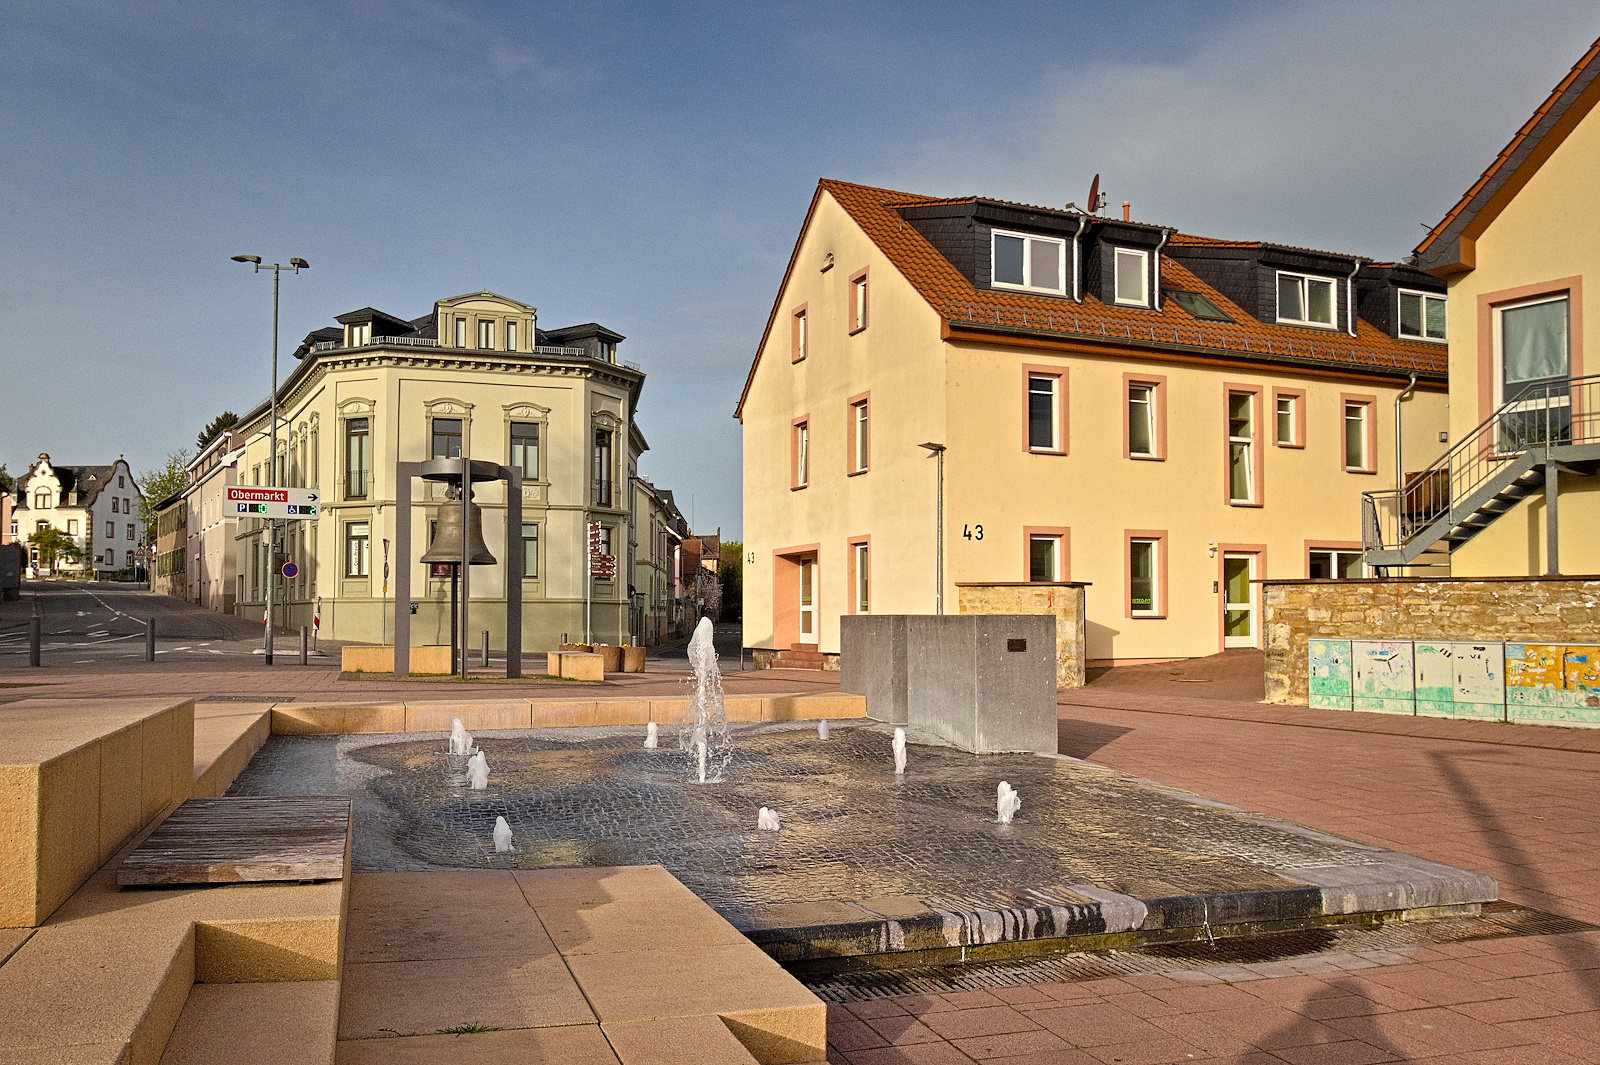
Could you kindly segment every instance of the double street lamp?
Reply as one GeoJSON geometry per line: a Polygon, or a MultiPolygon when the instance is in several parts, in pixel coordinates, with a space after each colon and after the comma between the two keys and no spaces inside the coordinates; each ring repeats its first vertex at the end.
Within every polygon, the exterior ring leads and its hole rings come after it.
{"type": "MultiPolygon", "coordinates": [[[[278,264],[264,265],[261,257],[253,255],[233,255],[231,260],[252,265],[254,272],[272,271],[274,275],[272,349],[272,374],[270,400],[270,456],[268,466],[268,487],[277,487],[278,455],[278,416],[277,407],[279,328],[279,295],[281,272],[288,271],[296,274],[303,269],[309,269],[309,263],[302,258],[292,257],[287,265],[278,264]]],[[[275,519],[268,518],[268,524],[266,610],[264,646],[264,661],[267,666],[273,665],[273,637],[272,618],[277,571],[276,560],[277,532],[275,519]]]]}

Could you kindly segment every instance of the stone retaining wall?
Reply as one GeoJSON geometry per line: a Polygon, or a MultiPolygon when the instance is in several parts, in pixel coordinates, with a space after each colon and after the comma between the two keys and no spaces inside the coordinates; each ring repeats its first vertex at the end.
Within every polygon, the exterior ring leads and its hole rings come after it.
{"type": "Polygon", "coordinates": [[[1075,688],[1085,686],[1086,622],[1086,582],[1064,583],[958,583],[958,613],[963,614],[1027,615],[1052,615],[1056,618],[1057,666],[1057,688],[1075,688]]]}
{"type": "Polygon", "coordinates": [[[1264,617],[1266,703],[1308,704],[1308,641],[1313,638],[1421,640],[1600,644],[1600,575],[1577,576],[1497,578],[1451,578],[1263,581],[1261,598],[1264,617]]]}

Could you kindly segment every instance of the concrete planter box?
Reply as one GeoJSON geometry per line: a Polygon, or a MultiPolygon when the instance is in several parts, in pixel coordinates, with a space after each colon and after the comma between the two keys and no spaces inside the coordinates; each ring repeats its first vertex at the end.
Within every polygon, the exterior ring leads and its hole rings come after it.
{"type": "MultiPolygon", "coordinates": [[[[394,673],[394,645],[368,646],[344,646],[341,650],[341,671],[348,672],[394,673]]],[[[410,673],[417,675],[446,675],[451,674],[450,647],[440,646],[413,646],[410,650],[410,673]]]]}
{"type": "Polygon", "coordinates": [[[645,647],[624,647],[622,651],[622,672],[631,673],[641,673],[645,671],[647,653],[645,647]]]}
{"type": "Polygon", "coordinates": [[[600,655],[603,661],[603,671],[613,673],[623,671],[622,658],[623,648],[618,645],[595,645],[592,649],[593,653],[600,655]]]}
{"type": "Polygon", "coordinates": [[[600,681],[604,680],[603,656],[592,652],[552,652],[547,654],[547,674],[561,678],[585,681],[600,681]]]}

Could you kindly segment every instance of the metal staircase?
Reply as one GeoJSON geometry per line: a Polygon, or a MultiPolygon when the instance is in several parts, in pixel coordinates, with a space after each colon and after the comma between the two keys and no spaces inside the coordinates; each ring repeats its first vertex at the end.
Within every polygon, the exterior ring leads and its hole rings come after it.
{"type": "Polygon", "coordinates": [[[1563,472],[1588,476],[1600,471],[1600,374],[1534,384],[1499,408],[1423,472],[1408,475],[1402,488],[1362,493],[1364,563],[1373,567],[1448,565],[1448,551],[1472,538],[1532,494],[1543,489],[1549,476],[1563,472]]]}

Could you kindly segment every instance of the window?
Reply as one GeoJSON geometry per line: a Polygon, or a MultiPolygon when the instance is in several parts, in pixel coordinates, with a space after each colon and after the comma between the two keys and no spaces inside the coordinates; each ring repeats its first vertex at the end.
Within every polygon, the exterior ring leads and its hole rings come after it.
{"type": "Polygon", "coordinates": [[[479,319],[477,323],[477,331],[478,349],[493,350],[494,344],[495,324],[493,320],[479,319]]]}
{"type": "Polygon", "coordinates": [[[1308,552],[1308,579],[1360,579],[1363,575],[1362,553],[1358,550],[1313,549],[1308,552]]]}
{"type": "Polygon", "coordinates": [[[791,488],[805,488],[809,482],[809,428],[807,419],[798,419],[792,425],[791,458],[791,488]]]}
{"type": "Polygon", "coordinates": [[[35,492],[33,508],[38,509],[49,509],[51,504],[51,492],[46,489],[41,489],[35,492]]]}
{"type": "Polygon", "coordinates": [[[1163,290],[1168,299],[1176,303],[1194,318],[1207,321],[1232,322],[1232,318],[1208,298],[1198,292],[1167,289],[1163,290]]]}
{"type": "Polygon", "coordinates": [[[791,327],[791,362],[797,362],[802,360],[807,356],[808,334],[808,328],[807,307],[802,307],[793,313],[791,327]]]}
{"type": "Polygon", "coordinates": [[[369,344],[371,339],[371,323],[362,323],[349,326],[350,341],[348,346],[357,347],[369,344]]]}
{"type": "Polygon", "coordinates": [[[1025,289],[1065,295],[1065,241],[995,230],[992,234],[991,255],[991,282],[993,287],[1025,289]]]}
{"type": "MultiPolygon", "coordinates": [[[[36,532],[51,528],[50,522],[44,520],[36,521],[36,532]]],[[[114,537],[114,525],[110,525],[110,535],[114,537]]]]}
{"type": "Polygon", "coordinates": [[[1115,285],[1115,303],[1126,305],[1147,306],[1149,302],[1148,295],[1148,253],[1142,250],[1116,248],[1114,255],[1115,285]]]}
{"type": "Polygon", "coordinates": [[[868,323],[868,283],[867,272],[864,270],[850,278],[849,330],[853,334],[865,329],[868,323]]]}
{"type": "Polygon", "coordinates": [[[1287,273],[1278,273],[1278,321],[1295,324],[1335,327],[1335,284],[1334,280],[1287,273]]]}
{"type": "Polygon", "coordinates": [[[1164,536],[1157,534],[1129,534],[1127,542],[1127,592],[1128,616],[1133,617],[1159,617],[1164,615],[1162,597],[1163,593],[1164,563],[1163,554],[1164,536]]]}
{"type": "Polygon", "coordinates": [[[1364,398],[1352,398],[1346,397],[1343,402],[1343,466],[1349,472],[1373,472],[1373,431],[1375,427],[1371,417],[1372,402],[1364,398]]]}
{"type": "Polygon", "coordinates": [[[525,479],[536,480],[539,475],[539,424],[531,422],[512,422],[510,426],[510,465],[519,469],[525,479]]]}
{"type": "Polygon", "coordinates": [[[1561,443],[1571,439],[1571,401],[1569,380],[1571,372],[1569,298],[1564,295],[1499,308],[1496,317],[1499,403],[1516,402],[1513,408],[1501,415],[1498,449],[1506,453],[1549,442],[1561,443]]]}
{"type": "Polygon", "coordinates": [[[504,329],[505,351],[516,351],[518,347],[518,329],[517,322],[513,320],[505,323],[504,329]]]}
{"type": "Polygon", "coordinates": [[[522,529],[523,574],[525,578],[538,578],[538,523],[523,523],[522,529]]]}
{"type": "Polygon", "coordinates": [[[130,523],[126,525],[126,540],[135,540],[135,525],[130,523]]]}
{"type": "Polygon", "coordinates": [[[131,569],[134,565],[134,553],[131,549],[125,552],[125,566],[131,569]]]}
{"type": "Polygon", "coordinates": [[[1060,578],[1061,537],[1053,535],[1029,535],[1029,582],[1057,582],[1060,578]]]}
{"type": "Polygon", "coordinates": [[[596,429],[594,434],[592,475],[594,486],[594,497],[595,505],[609,507],[613,505],[613,433],[606,429],[596,429]]]}
{"type": "Polygon", "coordinates": [[[1275,389],[1273,394],[1274,400],[1274,437],[1277,447],[1304,447],[1303,413],[1305,392],[1298,389],[1275,389]]]}
{"type": "Polygon", "coordinates": [[[118,485],[119,489],[125,487],[125,478],[123,475],[119,475],[118,480],[118,485]]]}
{"type": "Polygon", "coordinates": [[[111,549],[107,549],[104,555],[104,564],[108,566],[114,566],[114,550],[111,549]]]}
{"type": "Polygon", "coordinates": [[[67,522],[67,534],[75,536],[78,534],[78,521],[75,519],[69,519],[67,522]]]}
{"type": "Polygon", "coordinates": [[[436,459],[460,458],[462,451],[462,439],[463,423],[462,419],[434,418],[431,424],[431,458],[436,459]]]}
{"type": "Polygon", "coordinates": [[[454,346],[459,347],[466,347],[466,323],[467,321],[465,317],[456,317],[454,320],[454,346]]]}
{"type": "Polygon", "coordinates": [[[850,461],[849,473],[854,474],[866,472],[869,467],[870,452],[869,421],[869,400],[865,397],[851,400],[849,408],[848,442],[850,461]]]}
{"type": "Polygon", "coordinates": [[[368,494],[368,483],[370,468],[370,428],[369,419],[363,417],[346,419],[345,427],[346,497],[351,498],[365,498],[368,494]]]}
{"type": "Polygon", "coordinates": [[[1040,373],[1029,373],[1027,377],[1027,444],[1029,451],[1065,453],[1061,396],[1062,376],[1058,374],[1040,373]]]}
{"type": "Polygon", "coordinates": [[[369,523],[365,521],[346,523],[345,529],[346,555],[345,577],[365,577],[370,575],[370,542],[369,523]]]}
{"type": "Polygon", "coordinates": [[[1399,292],[1399,332],[1400,337],[1442,341],[1446,340],[1446,297],[1439,295],[1403,291],[1399,292]]]}
{"type": "Polygon", "coordinates": [[[1230,390],[1227,397],[1228,450],[1228,502],[1252,504],[1256,501],[1255,466],[1255,434],[1254,415],[1255,393],[1230,390]]]}
{"type": "Polygon", "coordinates": [[[119,497],[112,497],[111,500],[113,513],[120,513],[120,501],[119,497]]]}
{"type": "Polygon", "coordinates": [[[1156,387],[1151,383],[1133,382],[1128,385],[1127,400],[1128,434],[1126,439],[1129,457],[1153,458],[1157,456],[1156,446],[1155,397],[1156,387]]]}
{"type": "Polygon", "coordinates": [[[115,535],[115,523],[112,521],[106,521],[106,537],[109,539],[113,539],[115,535]]]}
{"type": "Polygon", "coordinates": [[[870,614],[870,551],[868,542],[852,542],[851,547],[852,606],[854,614],[870,614]]]}

